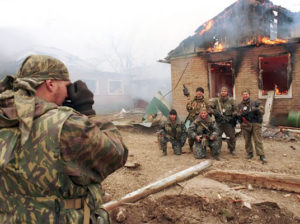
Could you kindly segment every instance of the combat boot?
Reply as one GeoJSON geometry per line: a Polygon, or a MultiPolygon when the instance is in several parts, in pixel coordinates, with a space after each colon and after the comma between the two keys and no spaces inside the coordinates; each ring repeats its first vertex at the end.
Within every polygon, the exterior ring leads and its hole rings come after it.
{"type": "Polygon", "coordinates": [[[213,156],[215,160],[220,161],[220,159],[219,155],[215,155],[213,156]]]}
{"type": "Polygon", "coordinates": [[[253,157],[253,152],[249,152],[247,156],[247,159],[252,159],[253,157]]]}
{"type": "Polygon", "coordinates": [[[267,163],[267,161],[264,155],[262,155],[261,154],[260,159],[263,163],[267,163]]]}
{"type": "Polygon", "coordinates": [[[168,149],[164,148],[163,148],[162,152],[163,150],[162,155],[165,156],[167,155],[167,150],[168,149]]]}
{"type": "Polygon", "coordinates": [[[199,158],[202,159],[206,158],[206,154],[200,154],[199,158]]]}
{"type": "Polygon", "coordinates": [[[235,149],[231,150],[230,149],[230,153],[234,156],[236,155],[236,153],[235,149]]]}

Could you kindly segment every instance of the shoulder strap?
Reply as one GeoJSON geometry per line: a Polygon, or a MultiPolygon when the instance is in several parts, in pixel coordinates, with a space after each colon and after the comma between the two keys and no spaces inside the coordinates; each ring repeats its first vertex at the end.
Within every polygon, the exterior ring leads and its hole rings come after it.
{"type": "Polygon", "coordinates": [[[210,130],[204,123],[200,122],[200,125],[206,129],[206,130],[210,132],[210,130]]]}
{"type": "Polygon", "coordinates": [[[218,105],[221,115],[223,115],[223,110],[221,104],[219,100],[219,98],[217,98],[218,105]]]}

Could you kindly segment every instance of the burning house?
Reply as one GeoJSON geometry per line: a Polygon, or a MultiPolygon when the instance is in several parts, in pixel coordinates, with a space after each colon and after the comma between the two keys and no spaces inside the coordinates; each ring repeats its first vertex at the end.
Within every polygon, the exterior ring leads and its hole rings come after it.
{"type": "Polygon", "coordinates": [[[192,94],[198,86],[202,86],[205,90],[206,97],[216,97],[222,86],[227,86],[237,102],[241,101],[241,92],[245,87],[250,89],[252,98],[258,98],[265,102],[269,91],[275,90],[272,113],[272,117],[282,114],[287,114],[291,110],[300,111],[300,32],[299,13],[294,13],[267,0],[239,0],[227,8],[217,16],[203,24],[196,30],[194,35],[187,38],[180,43],[178,47],[170,52],[164,61],[171,64],[173,95],[173,106],[181,116],[186,115],[186,99],[181,90],[184,83],[192,94]]]}

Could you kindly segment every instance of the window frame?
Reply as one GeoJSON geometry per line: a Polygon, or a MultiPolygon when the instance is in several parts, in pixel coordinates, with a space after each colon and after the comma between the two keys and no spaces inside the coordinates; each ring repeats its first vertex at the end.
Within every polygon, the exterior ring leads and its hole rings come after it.
{"type": "MultiPolygon", "coordinates": [[[[260,58],[273,57],[285,55],[289,56],[288,57],[287,73],[287,77],[289,80],[289,77],[292,71],[291,70],[291,54],[288,52],[283,53],[274,55],[260,55],[258,58],[259,73],[259,77],[263,76],[262,75],[262,71],[261,67],[260,58]]],[[[279,99],[286,99],[293,98],[292,89],[292,85],[293,81],[292,79],[290,86],[288,90],[288,94],[284,95],[276,95],[276,93],[275,91],[274,98],[279,99]]],[[[261,99],[267,99],[267,95],[263,95],[262,92],[262,91],[259,87],[258,98],[261,99]]],[[[263,88],[263,86],[260,87],[263,88]]]]}
{"type": "Polygon", "coordinates": [[[123,80],[120,80],[108,79],[108,95],[124,95],[124,87],[123,80]],[[121,91],[116,93],[110,91],[110,87],[111,83],[110,85],[111,82],[120,82],[121,85],[120,88],[121,91]]]}

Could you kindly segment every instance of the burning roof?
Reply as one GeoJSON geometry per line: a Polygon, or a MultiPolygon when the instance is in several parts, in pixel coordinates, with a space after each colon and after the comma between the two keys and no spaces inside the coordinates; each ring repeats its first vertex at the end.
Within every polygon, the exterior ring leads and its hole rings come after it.
{"type": "Polygon", "coordinates": [[[294,13],[280,6],[276,6],[270,0],[239,0],[227,8],[217,16],[203,24],[196,30],[194,35],[189,37],[180,43],[178,47],[169,53],[167,60],[173,57],[202,52],[216,52],[225,50],[225,49],[252,45],[269,44],[279,44],[288,42],[290,39],[295,38],[292,31],[295,18],[299,18],[299,13],[294,13]]]}

